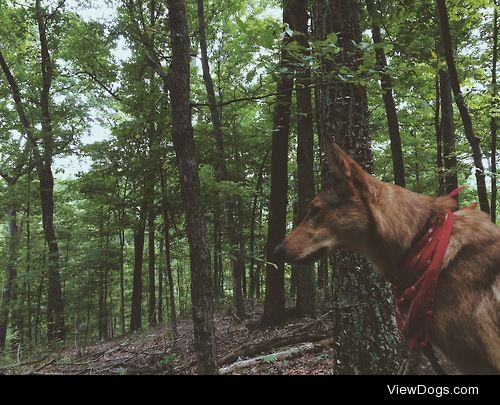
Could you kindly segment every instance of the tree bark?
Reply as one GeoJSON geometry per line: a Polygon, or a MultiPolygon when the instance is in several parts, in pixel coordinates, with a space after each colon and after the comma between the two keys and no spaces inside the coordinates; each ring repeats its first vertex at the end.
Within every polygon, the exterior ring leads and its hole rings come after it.
{"type": "MultiPolygon", "coordinates": [[[[314,156],[313,147],[314,143],[311,80],[311,74],[309,62],[308,15],[309,1],[300,1],[294,0],[291,5],[291,11],[295,24],[294,38],[300,45],[300,60],[296,62],[295,83],[297,111],[296,115],[297,121],[297,165],[298,193],[297,218],[298,222],[302,221],[308,210],[309,203],[315,197],[314,174],[314,156]]],[[[296,316],[314,316],[316,309],[316,293],[315,264],[296,266],[297,287],[296,306],[296,316]]]]}
{"type": "MultiPolygon", "coordinates": [[[[297,295],[298,273],[302,266],[300,265],[292,264],[290,269],[289,286],[289,294],[290,299],[294,299],[294,297],[297,302],[297,295]]],[[[298,213],[298,197],[292,204],[292,208],[293,228],[294,228],[300,224],[298,213]]],[[[296,184],[295,187],[298,191],[298,184],[296,184]]]]}
{"type": "Polygon", "coordinates": [[[125,235],[124,214],[124,210],[120,208],[119,219],[119,244],[120,248],[119,261],[119,267],[120,271],[119,275],[120,291],[120,312],[121,330],[122,334],[126,334],[125,319],[125,300],[124,265],[124,257],[125,235]]]}
{"type": "Polygon", "coordinates": [[[149,208],[148,217],[148,287],[149,291],[148,298],[148,319],[149,325],[156,325],[157,323],[156,292],[155,281],[155,232],[154,227],[155,217],[154,208],[151,203],[149,208]]]}
{"type": "MultiPolygon", "coordinates": [[[[32,247],[31,238],[31,198],[32,176],[31,172],[28,172],[27,187],[26,217],[26,277],[25,279],[27,300],[26,304],[27,308],[27,337],[30,346],[33,342],[33,338],[32,333],[33,332],[32,321],[31,289],[32,282],[31,277],[31,251],[32,247]]],[[[31,163],[32,159],[30,154],[29,162],[31,163]]]]}
{"type": "Polygon", "coordinates": [[[438,187],[437,191],[439,196],[444,195],[445,191],[444,171],[443,152],[443,139],[441,129],[441,121],[440,116],[441,104],[440,83],[439,74],[437,74],[435,81],[435,90],[436,94],[435,105],[436,103],[434,114],[434,123],[436,139],[436,165],[437,171],[438,187]]]}
{"type": "MultiPolygon", "coordinates": [[[[44,273],[42,272],[39,278],[39,282],[37,292],[36,300],[37,304],[35,314],[35,328],[34,332],[35,336],[35,346],[37,345],[41,336],[41,331],[40,333],[41,325],[41,312],[42,296],[44,285],[44,273]]],[[[42,270],[46,265],[46,260],[44,254],[43,265],[41,266],[42,270]]]]}
{"type": "Polygon", "coordinates": [[[485,177],[484,167],[482,161],[482,153],[479,138],[475,135],[471,118],[461,90],[457,70],[454,59],[452,43],[448,18],[448,13],[445,0],[436,0],[440,23],[441,39],[449,74],[451,87],[454,95],[455,101],[461,117],[464,128],[465,135],[471,147],[473,159],[475,167],[475,173],[479,203],[480,207],[483,212],[490,213],[490,206],[488,200],[485,177]]]}
{"type": "Polygon", "coordinates": [[[223,292],[220,287],[221,280],[223,275],[223,269],[219,258],[221,254],[220,231],[220,209],[217,198],[213,211],[213,279],[214,299],[217,304],[223,296],[223,292]]]}
{"type": "Polygon", "coordinates": [[[439,76],[441,103],[441,120],[440,129],[442,140],[443,166],[444,170],[444,193],[448,194],[449,193],[458,187],[457,170],[457,162],[455,148],[455,139],[452,98],[450,82],[448,72],[443,69],[439,69],[439,76]]]}
{"type": "MultiPolygon", "coordinates": [[[[243,208],[243,204],[241,198],[239,195],[237,199],[236,216],[238,219],[237,223],[238,251],[239,256],[238,260],[239,268],[239,274],[240,276],[243,301],[247,298],[247,278],[246,269],[245,265],[246,263],[245,259],[247,255],[245,249],[244,225],[242,219],[244,217],[243,208]]],[[[243,172],[239,169],[237,169],[238,174],[239,173],[243,172]]]]}
{"type": "Polygon", "coordinates": [[[193,131],[191,123],[190,93],[189,35],[185,10],[184,0],[168,0],[170,35],[172,58],[169,78],[166,83],[170,91],[172,114],[172,136],[180,177],[181,193],[186,215],[186,229],[190,250],[191,282],[192,313],[193,317],[195,350],[197,358],[197,373],[202,374],[217,374],[215,331],[213,319],[213,296],[210,277],[210,261],[199,179],[195,157],[193,131]]]}
{"type": "MultiPolygon", "coordinates": [[[[164,260],[162,255],[164,251],[164,238],[160,236],[159,241],[159,247],[158,280],[158,302],[157,307],[158,319],[158,323],[161,324],[164,322],[163,311],[164,311],[163,306],[164,284],[164,274],[166,274],[165,265],[163,262],[164,260]]],[[[168,300],[166,300],[167,305],[166,309],[168,310],[169,304],[168,306],[168,300]]]]}
{"type": "MultiPolygon", "coordinates": [[[[219,292],[219,296],[223,298],[224,300],[225,296],[225,281],[224,264],[222,254],[217,254],[217,255],[219,274],[219,286],[218,284],[219,292]]],[[[220,221],[217,236],[217,252],[221,252],[222,246],[222,233],[220,229],[220,221]]]]}
{"type": "Polygon", "coordinates": [[[98,288],[99,290],[98,313],[99,335],[99,340],[105,339],[109,338],[107,331],[107,323],[106,319],[105,302],[106,299],[105,294],[105,281],[104,270],[102,266],[99,266],[98,272],[99,274],[99,284],[98,288]]]}
{"type": "Polygon", "coordinates": [[[366,0],[366,4],[371,23],[371,29],[373,42],[375,45],[376,69],[380,72],[380,83],[382,91],[384,104],[388,126],[389,135],[391,147],[394,181],[395,184],[404,187],[406,187],[403,155],[401,141],[399,126],[396,107],[393,92],[392,79],[390,75],[387,71],[387,62],[384,49],[380,26],[378,22],[380,11],[375,8],[375,4],[373,0],[366,0]]]}
{"type": "MultiPolygon", "coordinates": [[[[274,248],[285,238],[286,228],[286,219],[288,188],[288,144],[290,120],[290,113],[293,85],[293,68],[286,48],[293,38],[286,34],[283,40],[278,72],[276,98],[273,120],[271,159],[271,190],[266,251],[265,289],[264,310],[261,322],[265,325],[275,325],[281,323],[285,320],[284,264],[282,260],[277,260],[274,256],[274,248]]],[[[287,24],[293,29],[290,11],[291,0],[285,0],[283,8],[283,22],[287,24]]]]}
{"type": "Polygon", "coordinates": [[[171,258],[170,245],[170,223],[168,215],[168,201],[167,186],[165,176],[162,169],[160,172],[162,199],[162,212],[164,225],[163,227],[165,246],[165,261],[168,289],[170,323],[173,336],[177,336],[177,330],[176,309],[174,287],[171,258]]]}
{"type": "MultiPolygon", "coordinates": [[[[397,364],[398,337],[392,315],[393,311],[389,290],[373,271],[367,260],[356,255],[342,252],[334,256],[333,294],[334,320],[334,373],[339,374],[368,374],[393,373],[397,364]]],[[[335,56],[336,64],[332,64],[331,59],[325,58],[321,62],[323,79],[320,84],[318,101],[321,124],[325,135],[332,137],[340,146],[368,171],[372,171],[372,159],[368,129],[368,110],[366,89],[355,81],[339,80],[334,70],[340,66],[355,73],[362,62],[363,54],[359,44],[361,40],[360,15],[359,3],[355,0],[317,0],[314,12],[315,25],[320,39],[325,39],[329,33],[338,33],[338,45],[341,51],[335,56]]]]}
{"type": "MultiPolygon", "coordinates": [[[[134,261],[133,284],[131,310],[130,331],[134,331],[139,330],[142,326],[142,290],[143,286],[142,273],[145,226],[143,218],[139,219],[139,223],[134,230],[134,261]]],[[[142,218],[144,214],[141,213],[142,218]]],[[[144,207],[140,210],[143,211],[144,207]]]]}
{"type": "MultiPolygon", "coordinates": [[[[109,335],[107,307],[107,266],[101,259],[98,265],[99,280],[99,284],[98,288],[99,292],[98,312],[99,328],[99,339],[109,339],[109,335]]],[[[104,216],[103,209],[101,208],[99,213],[100,221],[100,227],[99,231],[100,239],[100,244],[99,249],[101,253],[106,252],[109,244],[109,238],[106,236],[106,244],[104,243],[105,233],[105,222],[107,222],[104,216]]]]}
{"type": "Polygon", "coordinates": [[[121,223],[119,231],[120,257],[119,255],[120,267],[120,272],[119,276],[120,282],[120,311],[121,331],[124,335],[126,331],[125,322],[125,300],[124,265],[124,256],[125,236],[125,232],[124,225],[121,223]]]}
{"type": "Polygon", "coordinates": [[[134,232],[134,252],[135,256],[134,263],[133,286],[132,296],[131,319],[130,327],[131,331],[139,330],[142,326],[142,294],[143,282],[142,278],[143,252],[145,240],[145,229],[149,218],[148,217],[153,205],[155,181],[154,163],[156,160],[154,150],[156,143],[156,133],[153,123],[148,128],[148,154],[144,156],[150,164],[144,168],[143,179],[143,195],[141,203],[138,222],[135,227],[134,232]]]}
{"type": "Polygon", "coordinates": [[[53,71],[46,33],[47,22],[39,0],[35,4],[35,12],[38,28],[40,44],[40,62],[42,77],[42,88],[40,94],[41,122],[43,150],[43,162],[38,164],[37,168],[39,177],[43,228],[49,251],[48,280],[47,323],[48,342],[65,339],[64,318],[64,306],[60,278],[60,270],[59,251],[54,224],[54,198],[53,194],[54,182],[51,165],[54,153],[54,144],[52,122],[50,112],[50,93],[53,75],[53,71]]]}
{"type": "Polygon", "coordinates": [[[65,336],[64,323],[64,308],[60,278],[59,265],[59,250],[54,227],[54,201],[53,192],[54,182],[50,164],[48,167],[44,166],[39,173],[41,201],[42,205],[42,219],[44,232],[48,247],[48,287],[47,306],[48,338],[49,342],[57,340],[63,340],[65,336]]]}
{"type": "Polygon", "coordinates": [[[328,272],[328,262],[327,258],[324,258],[319,261],[318,265],[318,269],[317,284],[318,290],[326,292],[327,288],[328,272]]]}

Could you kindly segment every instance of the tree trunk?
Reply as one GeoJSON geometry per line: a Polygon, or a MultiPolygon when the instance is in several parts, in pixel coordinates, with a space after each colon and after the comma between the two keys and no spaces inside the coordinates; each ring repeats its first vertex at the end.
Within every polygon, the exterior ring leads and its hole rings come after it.
{"type": "MultiPolygon", "coordinates": [[[[392,315],[393,311],[389,290],[373,271],[366,260],[356,255],[341,252],[334,257],[333,295],[334,305],[334,374],[370,374],[393,373],[396,368],[397,358],[398,337],[392,315]]],[[[323,80],[320,85],[319,103],[321,124],[324,126],[323,133],[328,135],[368,171],[372,171],[372,160],[368,130],[368,110],[366,89],[357,83],[338,79],[334,70],[341,66],[355,73],[362,62],[363,55],[361,48],[357,44],[361,42],[360,14],[359,3],[355,0],[318,0],[314,11],[315,25],[320,39],[325,39],[329,33],[338,33],[338,44],[341,50],[335,57],[336,65],[332,64],[331,59],[325,58],[321,62],[323,80]]]]}
{"type": "MultiPolygon", "coordinates": [[[[142,285],[143,287],[142,272],[143,257],[145,226],[144,221],[140,218],[140,222],[134,230],[134,261],[133,284],[131,310],[130,331],[136,331],[142,327],[142,285]]],[[[141,217],[144,216],[141,212],[141,217]]]]}
{"type": "MultiPolygon", "coordinates": [[[[224,264],[222,254],[219,253],[217,256],[218,264],[218,268],[220,269],[219,278],[219,294],[221,296],[224,301],[225,297],[225,281],[224,264]]],[[[218,246],[217,252],[221,252],[223,242],[222,233],[219,227],[219,230],[217,234],[217,248],[218,246]]],[[[219,224],[220,226],[220,221],[219,224]]]]}
{"type": "MultiPolygon", "coordinates": [[[[246,254],[245,248],[244,225],[241,219],[244,218],[243,205],[242,201],[239,196],[237,199],[237,208],[236,212],[239,219],[237,222],[237,230],[238,244],[239,250],[238,252],[239,256],[238,260],[239,264],[239,272],[241,283],[241,287],[243,299],[242,298],[243,304],[247,296],[247,277],[245,264],[246,264],[245,260],[246,254]]],[[[242,172],[238,169],[238,173],[242,172]]]]}
{"type": "Polygon", "coordinates": [[[24,313],[23,308],[24,300],[23,291],[19,288],[21,284],[17,280],[17,271],[13,279],[15,280],[12,291],[11,304],[11,310],[12,318],[11,322],[13,335],[12,337],[11,344],[12,349],[19,351],[24,344],[24,313]]]}
{"type": "MultiPolygon", "coordinates": [[[[99,291],[98,310],[99,332],[99,339],[109,339],[107,317],[106,302],[107,298],[106,283],[107,285],[106,276],[106,267],[101,258],[98,265],[99,281],[98,289],[99,291]]],[[[105,251],[104,236],[105,232],[104,228],[105,224],[104,223],[105,221],[102,207],[99,214],[100,220],[100,227],[99,231],[100,237],[100,242],[99,249],[101,253],[105,251]]]]}
{"type": "Polygon", "coordinates": [[[328,265],[327,258],[324,258],[319,261],[318,266],[318,277],[317,282],[318,290],[325,291],[326,291],[327,287],[328,269],[328,265]]]}
{"type": "Polygon", "coordinates": [[[168,201],[167,186],[165,176],[163,170],[161,170],[160,175],[162,198],[162,212],[164,225],[163,227],[165,246],[165,262],[168,288],[170,323],[173,336],[177,336],[177,330],[176,309],[173,277],[171,260],[170,243],[170,223],[168,215],[168,201]]]}
{"type": "Polygon", "coordinates": [[[11,310],[12,299],[13,299],[16,280],[16,265],[19,230],[17,223],[17,212],[11,209],[8,214],[9,218],[8,222],[7,243],[7,255],[6,259],[5,272],[2,295],[2,300],[0,310],[0,352],[5,349],[7,331],[8,327],[9,313],[11,310]]]}
{"type": "MultiPolygon", "coordinates": [[[[298,198],[297,215],[298,222],[302,221],[308,210],[308,205],[315,195],[314,176],[314,156],[313,149],[314,141],[311,84],[311,74],[308,57],[310,57],[308,35],[308,13],[309,1],[296,1],[292,2],[291,12],[294,16],[295,24],[295,39],[301,46],[300,59],[296,66],[296,80],[295,84],[297,111],[297,158],[298,198]]],[[[296,311],[297,316],[314,316],[316,309],[316,293],[315,264],[296,266],[297,286],[296,311]]]]}
{"type": "Polygon", "coordinates": [[[126,334],[125,321],[125,301],[124,278],[124,257],[125,235],[125,231],[123,222],[123,218],[124,212],[122,211],[120,223],[119,236],[120,253],[119,257],[120,275],[119,273],[120,285],[120,310],[121,330],[122,334],[126,334]]]}
{"type": "MultiPolygon", "coordinates": [[[[27,308],[27,321],[28,325],[27,332],[27,337],[30,346],[33,341],[32,331],[33,333],[32,320],[31,289],[31,258],[31,211],[31,197],[32,177],[31,172],[28,172],[27,187],[26,219],[26,275],[25,279],[27,300],[26,304],[27,308]]],[[[29,162],[31,166],[31,154],[30,156],[29,162]]]]}
{"type": "Polygon", "coordinates": [[[35,16],[37,21],[40,44],[40,64],[42,76],[42,86],[40,94],[41,123],[43,151],[43,158],[41,162],[37,162],[37,168],[40,184],[40,190],[43,228],[49,251],[48,279],[47,326],[48,341],[64,340],[65,336],[64,321],[64,305],[61,288],[60,275],[59,251],[54,226],[54,198],[53,194],[54,182],[51,166],[54,152],[54,144],[52,123],[50,111],[50,92],[52,83],[53,69],[46,34],[47,23],[44,10],[42,9],[40,0],[35,1],[35,16]]]}
{"type": "Polygon", "coordinates": [[[220,209],[217,198],[213,211],[213,280],[214,298],[216,303],[218,303],[223,294],[222,295],[221,291],[219,287],[222,274],[222,270],[219,259],[221,248],[219,241],[220,227],[220,209]]]}
{"type": "Polygon", "coordinates": [[[150,205],[148,215],[148,274],[149,278],[148,283],[149,291],[148,298],[149,296],[148,305],[148,319],[149,325],[157,325],[156,295],[155,280],[155,239],[154,228],[155,216],[154,209],[152,205],[150,205]]]}
{"type": "MultiPolygon", "coordinates": [[[[164,280],[165,266],[163,262],[163,256],[162,256],[164,249],[164,238],[160,237],[159,240],[159,252],[158,275],[158,303],[157,305],[158,323],[161,324],[164,322],[163,311],[163,298],[164,290],[163,288],[164,284],[164,280]]],[[[168,309],[168,301],[167,303],[167,311],[168,309]]]]}
{"type": "Polygon", "coordinates": [[[177,279],[177,299],[179,311],[179,314],[181,318],[184,316],[185,312],[185,306],[183,302],[184,280],[183,269],[181,266],[179,261],[177,261],[177,267],[176,271],[177,279]]]}
{"type": "Polygon", "coordinates": [[[54,227],[54,200],[53,193],[54,181],[50,164],[39,168],[39,175],[42,215],[43,228],[48,248],[48,285],[47,318],[47,334],[49,342],[59,340],[63,340],[65,336],[64,321],[64,307],[59,270],[60,266],[58,245],[54,227]]]}
{"type": "MultiPolygon", "coordinates": [[[[154,186],[155,178],[154,173],[151,168],[146,168],[143,177],[143,196],[140,209],[139,218],[134,230],[134,252],[135,256],[134,263],[133,283],[130,330],[132,331],[139,330],[142,326],[142,290],[143,284],[142,275],[143,253],[145,238],[145,229],[149,213],[152,208],[152,203],[154,195],[154,186]]],[[[150,132],[149,145],[150,151],[153,143],[153,137],[150,132]]],[[[152,160],[150,153],[147,158],[152,160]]]]}
{"type": "Polygon", "coordinates": [[[99,340],[108,339],[107,329],[107,325],[105,313],[105,283],[104,270],[102,266],[100,266],[98,272],[99,270],[99,303],[98,308],[99,340]]]}
{"type": "Polygon", "coordinates": [[[445,191],[444,171],[443,152],[443,139],[441,129],[440,115],[441,105],[440,84],[439,75],[440,74],[436,75],[435,86],[436,96],[435,103],[436,103],[434,115],[434,123],[436,138],[436,165],[437,169],[438,189],[438,196],[444,195],[445,191]]]}
{"type": "Polygon", "coordinates": [[[268,149],[263,159],[257,175],[256,183],[252,202],[249,238],[250,261],[249,266],[249,275],[250,279],[249,288],[249,293],[248,295],[250,299],[257,298],[256,295],[257,285],[259,281],[255,264],[256,253],[255,242],[255,237],[257,214],[257,204],[259,195],[262,190],[263,176],[265,166],[271,149],[268,149]]]}
{"type": "MultiPolygon", "coordinates": [[[[328,175],[328,170],[322,154],[325,149],[324,141],[328,136],[324,133],[325,129],[321,119],[320,109],[321,103],[320,97],[321,91],[321,79],[319,76],[316,80],[316,91],[314,92],[315,112],[315,119],[318,136],[318,146],[319,154],[318,159],[321,163],[321,187],[326,187],[328,175]]],[[[318,268],[318,281],[317,283],[318,289],[323,291],[323,296],[325,300],[330,300],[330,293],[328,283],[328,258],[324,258],[319,261],[318,268]]],[[[312,32],[314,40],[319,40],[318,35],[320,34],[315,24],[317,23],[315,16],[317,6],[314,2],[313,5],[312,32]]]]}
{"type": "Polygon", "coordinates": [[[114,321],[113,302],[114,304],[113,297],[113,285],[114,285],[109,269],[106,269],[105,278],[106,276],[107,293],[108,291],[107,298],[108,303],[106,315],[107,319],[107,328],[110,338],[113,339],[114,337],[115,322],[114,321]]]}
{"type": "Polygon", "coordinates": [[[383,42],[379,23],[378,23],[380,11],[375,8],[375,4],[373,0],[366,0],[366,4],[371,23],[372,40],[375,45],[376,68],[380,73],[380,81],[388,126],[389,137],[390,139],[394,179],[394,183],[402,187],[406,187],[405,178],[403,155],[396,107],[393,92],[392,83],[392,79],[387,70],[387,62],[383,46],[383,42]]]}
{"type": "Polygon", "coordinates": [[[445,0],[436,0],[440,23],[441,39],[449,74],[451,87],[454,95],[455,101],[461,117],[464,128],[465,135],[471,147],[475,170],[478,197],[480,207],[483,212],[490,213],[490,206],[488,201],[485,178],[484,167],[482,161],[482,153],[479,138],[475,136],[471,118],[460,87],[457,69],[455,64],[447,10],[445,0]]]}
{"type": "MultiPolygon", "coordinates": [[[[298,273],[302,267],[301,265],[292,264],[290,267],[289,290],[289,297],[296,300],[297,290],[297,283],[298,273]]],[[[292,204],[292,208],[293,228],[299,225],[300,221],[298,215],[298,202],[296,199],[292,204]]],[[[299,185],[296,185],[297,190],[299,185]]]]}
{"type": "MultiPolygon", "coordinates": [[[[260,302],[262,299],[262,287],[265,282],[265,271],[266,263],[261,262],[257,264],[255,277],[256,281],[255,292],[256,300],[260,302]]],[[[260,230],[263,235],[263,216],[264,202],[259,203],[259,212],[258,219],[257,224],[258,222],[260,230]]],[[[265,246],[262,247],[265,248],[265,246]]]]}
{"type": "Polygon", "coordinates": [[[202,374],[217,374],[215,331],[213,319],[213,297],[210,278],[210,261],[199,179],[195,155],[193,133],[191,122],[190,89],[190,62],[189,35],[187,24],[184,0],[168,0],[170,35],[172,54],[170,76],[166,83],[170,91],[172,114],[172,136],[180,178],[182,200],[185,208],[186,228],[190,250],[192,310],[194,330],[194,342],[197,359],[197,373],[202,374]]]}
{"type": "Polygon", "coordinates": [[[91,273],[90,271],[88,285],[89,285],[87,297],[86,314],[86,340],[87,344],[89,342],[90,334],[90,324],[92,305],[92,298],[94,290],[94,279],[92,271],[91,273]]]}
{"type": "MultiPolygon", "coordinates": [[[[271,154],[271,192],[269,209],[268,230],[266,250],[265,290],[264,311],[261,322],[265,325],[274,325],[284,322],[285,314],[284,264],[282,260],[277,260],[274,256],[274,248],[285,238],[286,228],[287,198],[288,194],[288,144],[290,120],[290,111],[293,87],[293,68],[286,48],[293,38],[286,34],[283,40],[278,72],[276,98],[274,109],[271,154]]],[[[283,8],[283,22],[292,28],[290,9],[291,0],[285,0],[283,8]]]]}
{"type": "Polygon", "coordinates": [[[498,5],[498,0],[495,0],[494,5],[495,5],[493,21],[493,38],[492,61],[492,108],[493,112],[491,115],[490,125],[491,133],[491,208],[491,221],[496,224],[497,187],[498,178],[497,171],[497,156],[498,152],[497,147],[497,121],[496,114],[498,102],[497,97],[497,72],[498,50],[498,13],[497,9],[498,5]]]}
{"type": "Polygon", "coordinates": [[[35,345],[36,347],[41,336],[41,303],[44,285],[44,278],[43,269],[46,265],[45,257],[43,261],[43,266],[41,266],[41,272],[37,292],[36,300],[35,323],[35,328],[34,332],[35,336],[35,345]]]}
{"type": "MultiPolygon", "coordinates": [[[[217,181],[222,181],[229,180],[224,148],[222,126],[217,105],[212,77],[211,77],[208,57],[204,11],[204,4],[203,0],[197,0],[198,8],[199,37],[203,77],[207,94],[216,147],[216,158],[215,169],[217,181]]],[[[233,283],[233,306],[234,314],[237,318],[241,318],[245,316],[244,303],[242,289],[242,255],[240,250],[235,216],[236,212],[234,205],[230,200],[224,198],[224,210],[227,228],[231,262],[233,283]]]]}
{"type": "Polygon", "coordinates": [[[455,139],[452,97],[449,76],[447,71],[440,69],[439,72],[439,76],[441,103],[441,120],[440,129],[442,140],[442,146],[444,173],[444,193],[447,194],[458,187],[457,170],[457,162],[455,148],[455,139]]]}

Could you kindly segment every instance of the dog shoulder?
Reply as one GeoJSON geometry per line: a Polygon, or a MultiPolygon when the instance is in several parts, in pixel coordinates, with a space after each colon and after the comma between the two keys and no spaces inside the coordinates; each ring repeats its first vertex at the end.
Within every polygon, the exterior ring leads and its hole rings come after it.
{"type": "Polygon", "coordinates": [[[475,245],[484,249],[481,257],[476,258],[481,261],[482,257],[490,262],[500,260],[500,227],[492,223],[486,213],[476,210],[465,209],[454,212],[455,218],[452,234],[450,240],[443,262],[443,267],[447,267],[466,247],[475,245]],[[490,246],[492,249],[485,249],[490,246]]]}

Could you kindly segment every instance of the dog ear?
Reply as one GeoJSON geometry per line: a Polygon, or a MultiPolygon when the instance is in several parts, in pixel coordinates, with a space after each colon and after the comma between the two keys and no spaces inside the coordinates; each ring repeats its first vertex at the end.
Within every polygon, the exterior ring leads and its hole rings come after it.
{"type": "Polygon", "coordinates": [[[344,157],[346,155],[339,146],[335,142],[328,140],[326,143],[326,157],[329,169],[329,173],[332,178],[337,182],[341,182],[347,180],[350,174],[350,171],[347,163],[344,157]]]}

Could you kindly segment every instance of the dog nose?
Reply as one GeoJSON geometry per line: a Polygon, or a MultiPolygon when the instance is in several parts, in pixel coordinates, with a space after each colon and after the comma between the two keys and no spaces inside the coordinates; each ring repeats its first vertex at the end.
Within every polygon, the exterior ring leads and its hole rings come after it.
{"type": "Polygon", "coordinates": [[[285,251],[282,244],[280,242],[280,244],[276,246],[273,252],[273,255],[275,259],[284,260],[285,258],[285,251]]]}

